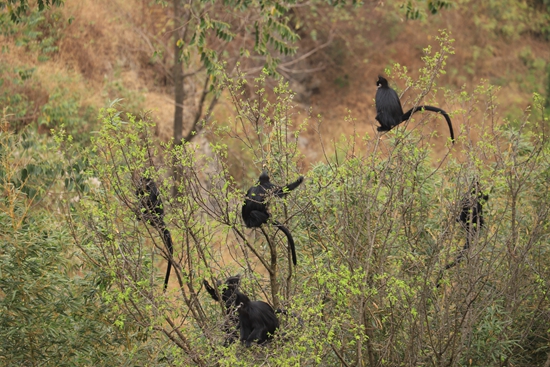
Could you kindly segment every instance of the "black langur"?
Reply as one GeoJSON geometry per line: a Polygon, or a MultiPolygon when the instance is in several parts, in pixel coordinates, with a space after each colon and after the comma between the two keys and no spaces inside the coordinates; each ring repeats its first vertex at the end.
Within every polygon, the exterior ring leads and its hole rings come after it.
{"type": "MultiPolygon", "coordinates": [[[[245,223],[248,228],[260,228],[261,225],[267,223],[270,217],[267,200],[271,195],[281,198],[285,196],[291,191],[297,188],[303,181],[303,176],[301,176],[294,182],[282,187],[277,186],[270,182],[269,176],[265,171],[260,175],[258,184],[252,187],[247,191],[244,204],[242,207],[242,217],[245,223]]],[[[272,224],[282,231],[287,237],[292,257],[293,264],[297,265],[295,246],[294,240],[289,230],[277,221],[273,220],[272,224]]]]}
{"type": "MultiPolygon", "coordinates": [[[[470,241],[478,234],[480,229],[484,226],[483,209],[483,204],[488,201],[489,195],[484,194],[481,190],[477,181],[476,181],[470,191],[462,199],[460,203],[461,211],[459,215],[456,219],[457,222],[460,222],[466,233],[466,237],[465,244],[457,256],[455,260],[445,266],[445,270],[449,269],[459,264],[462,260],[466,252],[470,247],[470,241]]],[[[442,271],[437,284],[439,287],[439,282],[442,276],[442,271]]]]}
{"type": "Polygon", "coordinates": [[[414,107],[404,113],[400,101],[398,94],[388,85],[388,81],[383,77],[379,75],[377,82],[377,90],[375,98],[375,101],[377,113],[376,119],[380,124],[382,126],[377,127],[377,131],[389,131],[396,126],[407,120],[415,113],[423,110],[441,113],[446,120],[449,127],[451,139],[454,145],[454,134],[452,124],[449,115],[443,110],[439,108],[427,105],[414,107]]]}
{"type": "MultiPolygon", "coordinates": [[[[232,314],[236,311],[238,315],[238,324],[240,332],[240,340],[246,347],[250,347],[253,342],[261,344],[272,338],[279,325],[279,321],[272,307],[264,301],[251,301],[248,296],[238,290],[240,279],[237,275],[227,279],[224,285],[221,294],[222,299],[225,303],[226,311],[228,315],[232,314]]],[[[208,292],[214,300],[220,301],[213,286],[212,288],[205,279],[204,284],[208,292]]],[[[230,337],[235,334],[229,334],[230,337]]]]}
{"type": "Polygon", "coordinates": [[[489,196],[485,194],[480,190],[479,183],[476,181],[470,191],[461,201],[461,211],[459,216],[456,220],[461,223],[466,232],[466,241],[462,251],[456,261],[459,262],[463,256],[463,252],[467,250],[470,246],[470,242],[484,225],[483,210],[483,205],[489,198],[489,196]]]}
{"type": "Polygon", "coordinates": [[[164,291],[166,291],[169,279],[171,268],[171,260],[173,253],[173,244],[170,232],[166,227],[164,220],[164,211],[162,201],[160,197],[160,193],[154,181],[149,178],[141,177],[138,182],[138,187],[136,191],[136,194],[139,200],[139,209],[137,215],[137,220],[143,220],[151,225],[161,233],[164,244],[169,253],[167,269],[164,284],[164,291]]]}

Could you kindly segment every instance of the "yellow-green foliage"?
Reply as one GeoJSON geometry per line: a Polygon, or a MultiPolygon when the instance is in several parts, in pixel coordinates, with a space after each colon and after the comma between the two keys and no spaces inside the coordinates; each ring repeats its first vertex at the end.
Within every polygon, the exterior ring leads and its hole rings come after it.
{"type": "MultiPolygon", "coordinates": [[[[499,108],[494,87],[482,82],[473,93],[444,92],[461,107],[452,117],[463,121],[454,146],[447,142],[448,154],[434,163],[432,156],[433,139],[445,139],[423,131],[424,116],[409,123],[414,129],[395,128],[385,140],[364,135],[361,145],[346,137],[324,152],[326,160],[310,169],[299,167],[300,152],[296,144],[301,128],[295,124],[290,93],[283,82],[274,88],[274,99],[265,94],[265,76],[254,80],[256,93],[252,99],[240,99],[241,79],[224,78],[238,115],[227,127],[211,129],[227,144],[214,144],[206,155],[189,143],[180,146],[158,145],[151,135],[152,125],[147,118],[123,114],[113,106],[101,112],[102,126],[85,156],[89,161],[88,180],[95,178],[100,185],[83,193],[80,202],[73,206],[78,244],[109,277],[112,286],[103,293],[103,299],[120,314],[115,325],[122,328],[129,322],[139,323],[150,338],[164,338],[166,345],[161,352],[173,365],[274,366],[352,365],[379,366],[414,365],[541,365],[547,360],[550,263],[548,243],[550,191],[548,176],[548,121],[542,117],[542,98],[535,96],[533,107],[519,120],[497,122],[499,108]],[[215,281],[239,273],[244,277],[240,288],[254,300],[265,300],[280,310],[281,327],[269,345],[247,349],[238,343],[223,348],[225,317],[223,307],[204,292],[203,280],[215,281]],[[262,169],[269,169],[275,182],[283,184],[301,173],[306,175],[304,184],[284,200],[270,200],[271,214],[292,230],[298,247],[298,266],[290,269],[285,237],[267,225],[261,230],[247,230],[239,217],[243,194],[262,169]],[[163,244],[156,229],[136,220],[136,180],[141,174],[154,178],[161,188],[167,225],[175,242],[173,282],[165,295],[162,291],[163,244]],[[471,240],[462,262],[445,271],[465,244],[465,231],[457,220],[463,198],[477,181],[490,200],[484,203],[485,225],[471,240]],[[251,159],[249,184],[237,184],[230,172],[226,146],[238,143],[251,159]],[[483,119],[471,121],[471,110],[484,109],[483,119]],[[474,142],[469,134],[474,127],[482,139],[474,142]],[[177,180],[170,179],[175,169],[177,180]]],[[[415,87],[417,95],[428,95],[437,89],[437,75],[443,74],[443,55],[451,51],[449,36],[442,32],[438,51],[425,53],[425,66],[415,87]]],[[[397,65],[391,72],[405,77],[407,72],[397,65]]]]}

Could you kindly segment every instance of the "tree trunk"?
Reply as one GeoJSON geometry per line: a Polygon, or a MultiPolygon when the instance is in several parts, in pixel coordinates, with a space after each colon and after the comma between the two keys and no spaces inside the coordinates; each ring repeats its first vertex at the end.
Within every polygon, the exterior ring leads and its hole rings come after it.
{"type": "MultiPolygon", "coordinates": [[[[182,60],[180,56],[180,48],[178,43],[182,36],[180,24],[182,19],[181,6],[180,0],[173,0],[174,10],[174,72],[173,70],[175,92],[174,97],[175,110],[173,130],[174,144],[178,145],[182,145],[183,125],[183,114],[184,92],[184,77],[182,64],[182,60]]],[[[181,180],[182,172],[181,166],[175,162],[173,166],[173,180],[174,184],[172,188],[172,195],[177,196],[177,188],[181,180]]]]}
{"type": "Polygon", "coordinates": [[[182,62],[180,55],[180,50],[178,43],[181,37],[181,33],[180,22],[182,17],[180,0],[174,0],[174,27],[175,25],[174,34],[174,69],[173,76],[174,74],[175,97],[174,103],[175,103],[174,128],[174,143],[179,145],[182,141],[183,129],[183,113],[184,91],[184,80],[182,62]]]}

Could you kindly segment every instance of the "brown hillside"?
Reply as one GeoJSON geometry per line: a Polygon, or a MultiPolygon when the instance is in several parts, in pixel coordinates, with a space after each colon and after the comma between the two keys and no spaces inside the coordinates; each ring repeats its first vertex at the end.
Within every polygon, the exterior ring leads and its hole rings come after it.
{"type": "MultiPolygon", "coordinates": [[[[549,43],[525,31],[517,35],[489,25],[490,16],[468,4],[445,10],[424,20],[404,20],[394,4],[377,2],[355,9],[347,9],[344,16],[334,17],[330,7],[313,26],[306,24],[301,31],[301,45],[306,49],[312,42],[312,31],[322,36],[331,26],[335,34],[332,44],[312,58],[311,62],[325,66],[306,79],[316,81],[305,85],[309,89],[307,98],[298,98],[304,110],[311,106],[314,116],[322,114],[321,132],[325,143],[353,133],[376,135],[373,104],[376,76],[395,63],[407,66],[413,79],[422,65],[423,49],[430,45],[436,50],[438,29],[448,29],[456,40],[454,44],[456,54],[448,58],[447,73],[436,82],[440,85],[457,91],[463,86],[470,91],[482,78],[502,87],[498,97],[506,115],[517,116],[529,105],[533,91],[544,92],[546,60],[550,59],[549,43]],[[349,115],[355,119],[355,123],[346,123],[344,118],[349,115]]],[[[46,102],[48,93],[61,83],[85,106],[99,107],[116,98],[123,98],[127,109],[133,112],[150,108],[159,126],[159,134],[166,140],[172,135],[173,104],[172,100],[173,86],[169,83],[171,65],[169,21],[171,10],[142,0],[82,1],[67,1],[63,8],[49,10],[47,17],[59,12],[62,19],[52,24],[61,28],[57,52],[47,61],[37,62],[38,52],[29,47],[16,46],[16,38],[3,36],[1,41],[9,47],[10,52],[1,54],[0,61],[3,65],[35,67],[36,86],[30,96],[38,107],[46,102]],[[161,48],[165,50],[164,58],[153,58],[153,52],[161,48]]],[[[318,139],[312,128],[304,137],[302,147],[310,162],[321,158],[318,139]]],[[[439,132],[440,140],[434,142],[439,150],[444,149],[443,142],[448,132],[443,120],[432,118],[429,123],[439,132]]],[[[217,107],[216,116],[226,116],[231,113],[231,104],[223,100],[217,107]]],[[[438,95],[435,100],[439,106],[451,113],[455,107],[438,95]]],[[[519,30],[526,28],[519,20],[512,25],[519,30]]],[[[404,88],[400,80],[392,80],[393,87],[404,88]]],[[[460,131],[460,121],[454,120],[455,134],[460,131]]],[[[403,101],[411,100],[415,96],[405,95],[403,101]]],[[[304,22],[312,21],[302,14],[304,22]]]]}

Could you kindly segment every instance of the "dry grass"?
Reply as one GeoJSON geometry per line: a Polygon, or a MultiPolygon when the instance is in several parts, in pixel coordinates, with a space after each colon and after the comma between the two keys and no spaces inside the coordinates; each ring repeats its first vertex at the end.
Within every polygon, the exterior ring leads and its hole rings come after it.
{"type": "MultiPolygon", "coordinates": [[[[422,65],[423,48],[431,45],[435,51],[438,47],[434,37],[440,28],[451,30],[456,54],[449,58],[446,68],[449,72],[436,82],[457,91],[464,85],[466,91],[471,91],[483,79],[502,85],[497,99],[506,110],[515,109],[516,114],[530,106],[533,91],[520,87],[516,75],[526,75],[532,72],[518,57],[518,52],[527,47],[534,56],[546,60],[550,60],[550,49],[547,43],[525,35],[512,39],[506,39],[487,33],[474,24],[472,14],[451,10],[430,18],[428,22],[408,21],[385,22],[378,19],[372,27],[366,27],[361,37],[370,41],[371,47],[361,46],[357,41],[356,30],[350,25],[339,25],[340,43],[347,44],[346,55],[340,65],[331,65],[317,76],[321,79],[320,92],[312,97],[313,115],[322,114],[323,122],[320,129],[325,146],[332,146],[331,141],[338,140],[341,135],[349,136],[356,132],[361,138],[367,133],[372,137],[377,137],[375,116],[374,97],[376,90],[375,82],[377,75],[384,72],[384,68],[396,63],[407,66],[413,79],[422,65]],[[347,112],[357,123],[348,123],[344,121],[347,112]]],[[[444,142],[449,130],[442,119],[432,118],[429,123],[438,133],[441,138],[433,141],[437,153],[444,154],[446,150],[444,142]]],[[[311,128],[307,135],[307,148],[319,151],[321,144],[311,128]]],[[[437,105],[451,113],[460,106],[449,105],[440,94],[437,98],[437,105]]],[[[357,17],[376,17],[377,10],[363,8],[358,11],[357,17]]],[[[453,122],[456,136],[461,128],[461,120],[456,118],[453,122]]],[[[534,78],[545,81],[546,76],[542,70],[534,78]]],[[[480,117],[482,112],[478,111],[474,118],[480,117]]],[[[400,88],[403,84],[396,81],[400,88]]]]}
{"type": "MultiPolygon", "coordinates": [[[[419,21],[387,20],[388,10],[381,5],[368,5],[355,11],[355,18],[364,23],[359,34],[363,41],[359,42],[357,28],[350,20],[338,23],[338,36],[333,45],[317,57],[325,61],[326,68],[315,75],[319,81],[318,92],[310,98],[313,115],[322,114],[322,123],[318,128],[325,146],[330,146],[343,135],[347,136],[356,133],[361,137],[368,133],[372,137],[376,137],[374,100],[376,76],[395,62],[408,67],[413,77],[421,66],[422,49],[430,44],[436,48],[437,42],[433,37],[442,27],[450,30],[455,40],[456,54],[449,59],[447,67],[448,73],[439,80],[439,84],[457,90],[464,84],[469,91],[483,78],[503,85],[498,99],[502,105],[520,110],[529,106],[531,94],[518,80],[517,75],[526,75],[531,71],[517,55],[528,46],[534,57],[549,60],[550,56],[548,44],[525,35],[511,40],[489,34],[478,27],[468,11],[448,10],[423,22],[419,21]],[[352,123],[344,121],[348,115],[356,120],[352,123]]],[[[120,97],[109,86],[116,80],[130,95],[134,93],[144,97],[143,108],[153,110],[159,134],[166,141],[172,134],[172,87],[165,84],[165,69],[170,67],[168,57],[165,66],[151,62],[152,51],[156,45],[168,42],[170,9],[157,6],[150,8],[146,0],[116,1],[68,1],[61,10],[65,21],[70,18],[74,19],[62,32],[62,36],[58,43],[59,51],[51,60],[39,63],[36,54],[13,44],[13,40],[1,39],[10,49],[9,53],[0,54],[0,62],[12,66],[36,66],[36,90],[32,96],[38,105],[47,100],[46,94],[59,84],[78,97],[84,106],[104,106],[108,99],[120,97]]],[[[300,141],[306,157],[305,162],[312,163],[322,158],[321,147],[315,120],[300,141]]],[[[441,138],[435,141],[436,151],[445,152],[443,142],[448,133],[445,123],[434,118],[430,122],[441,138]]],[[[217,118],[226,119],[233,114],[230,104],[221,102],[216,113],[217,118]]],[[[451,113],[456,107],[447,103],[439,96],[436,103],[451,113]]],[[[311,43],[306,34],[301,37],[304,45],[311,43]]],[[[456,134],[460,129],[460,119],[454,121],[456,134]]],[[[535,75],[536,79],[543,80],[544,75],[535,75]]],[[[297,118],[299,123],[306,113],[297,118]]],[[[309,106],[303,105],[305,112],[309,106]]]]}

